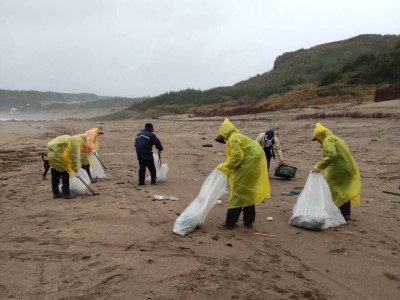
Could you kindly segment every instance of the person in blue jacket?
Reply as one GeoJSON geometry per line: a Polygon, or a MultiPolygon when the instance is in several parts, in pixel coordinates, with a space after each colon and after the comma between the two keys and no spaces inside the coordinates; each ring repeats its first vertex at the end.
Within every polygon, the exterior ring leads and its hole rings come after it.
{"type": "Polygon", "coordinates": [[[154,145],[159,152],[163,151],[163,147],[160,141],[154,133],[153,125],[151,123],[147,123],[142,131],[138,133],[135,139],[135,145],[137,156],[139,163],[139,185],[145,185],[145,178],[146,168],[148,168],[151,176],[151,184],[156,184],[156,170],[154,162],[153,154],[152,149],[154,145]]]}

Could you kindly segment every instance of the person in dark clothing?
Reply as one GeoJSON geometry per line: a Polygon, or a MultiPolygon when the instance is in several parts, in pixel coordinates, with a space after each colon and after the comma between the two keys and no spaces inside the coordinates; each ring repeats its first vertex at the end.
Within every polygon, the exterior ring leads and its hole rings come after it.
{"type": "Polygon", "coordinates": [[[158,151],[163,151],[163,147],[160,141],[154,133],[153,125],[151,123],[147,123],[142,131],[138,133],[135,139],[135,145],[137,156],[139,163],[139,185],[145,185],[145,176],[146,168],[148,168],[150,172],[151,178],[151,184],[156,184],[156,170],[154,162],[153,154],[152,149],[154,145],[158,151]]]}

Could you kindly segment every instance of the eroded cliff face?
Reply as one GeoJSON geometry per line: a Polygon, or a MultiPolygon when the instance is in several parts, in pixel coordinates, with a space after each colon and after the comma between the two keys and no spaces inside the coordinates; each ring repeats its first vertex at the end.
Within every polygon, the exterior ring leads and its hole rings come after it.
{"type": "Polygon", "coordinates": [[[374,101],[376,102],[385,101],[389,100],[400,99],[400,82],[399,82],[386,87],[379,89],[376,90],[375,97],[374,101]]]}

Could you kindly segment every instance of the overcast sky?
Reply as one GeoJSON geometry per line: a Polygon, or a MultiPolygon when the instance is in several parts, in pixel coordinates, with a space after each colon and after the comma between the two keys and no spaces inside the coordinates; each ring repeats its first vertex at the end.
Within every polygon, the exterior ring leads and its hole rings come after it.
{"type": "Polygon", "coordinates": [[[87,92],[105,96],[124,96],[129,97],[154,96],[167,92],[191,88],[203,90],[220,86],[229,86],[272,69],[275,58],[282,53],[349,38],[362,34],[400,34],[400,0],[338,0],[334,1],[310,0],[123,0],[0,0],[0,89],[49,91],[73,93],[87,92]]]}

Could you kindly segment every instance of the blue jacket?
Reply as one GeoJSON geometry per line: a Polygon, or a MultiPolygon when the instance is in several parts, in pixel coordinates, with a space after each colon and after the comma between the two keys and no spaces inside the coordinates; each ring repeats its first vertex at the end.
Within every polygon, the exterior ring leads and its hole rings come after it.
{"type": "Polygon", "coordinates": [[[144,130],[138,133],[135,139],[135,144],[137,155],[141,157],[143,159],[153,159],[152,147],[155,146],[157,150],[161,151],[163,150],[163,146],[162,146],[160,141],[155,134],[148,129],[144,129],[144,130]]]}

